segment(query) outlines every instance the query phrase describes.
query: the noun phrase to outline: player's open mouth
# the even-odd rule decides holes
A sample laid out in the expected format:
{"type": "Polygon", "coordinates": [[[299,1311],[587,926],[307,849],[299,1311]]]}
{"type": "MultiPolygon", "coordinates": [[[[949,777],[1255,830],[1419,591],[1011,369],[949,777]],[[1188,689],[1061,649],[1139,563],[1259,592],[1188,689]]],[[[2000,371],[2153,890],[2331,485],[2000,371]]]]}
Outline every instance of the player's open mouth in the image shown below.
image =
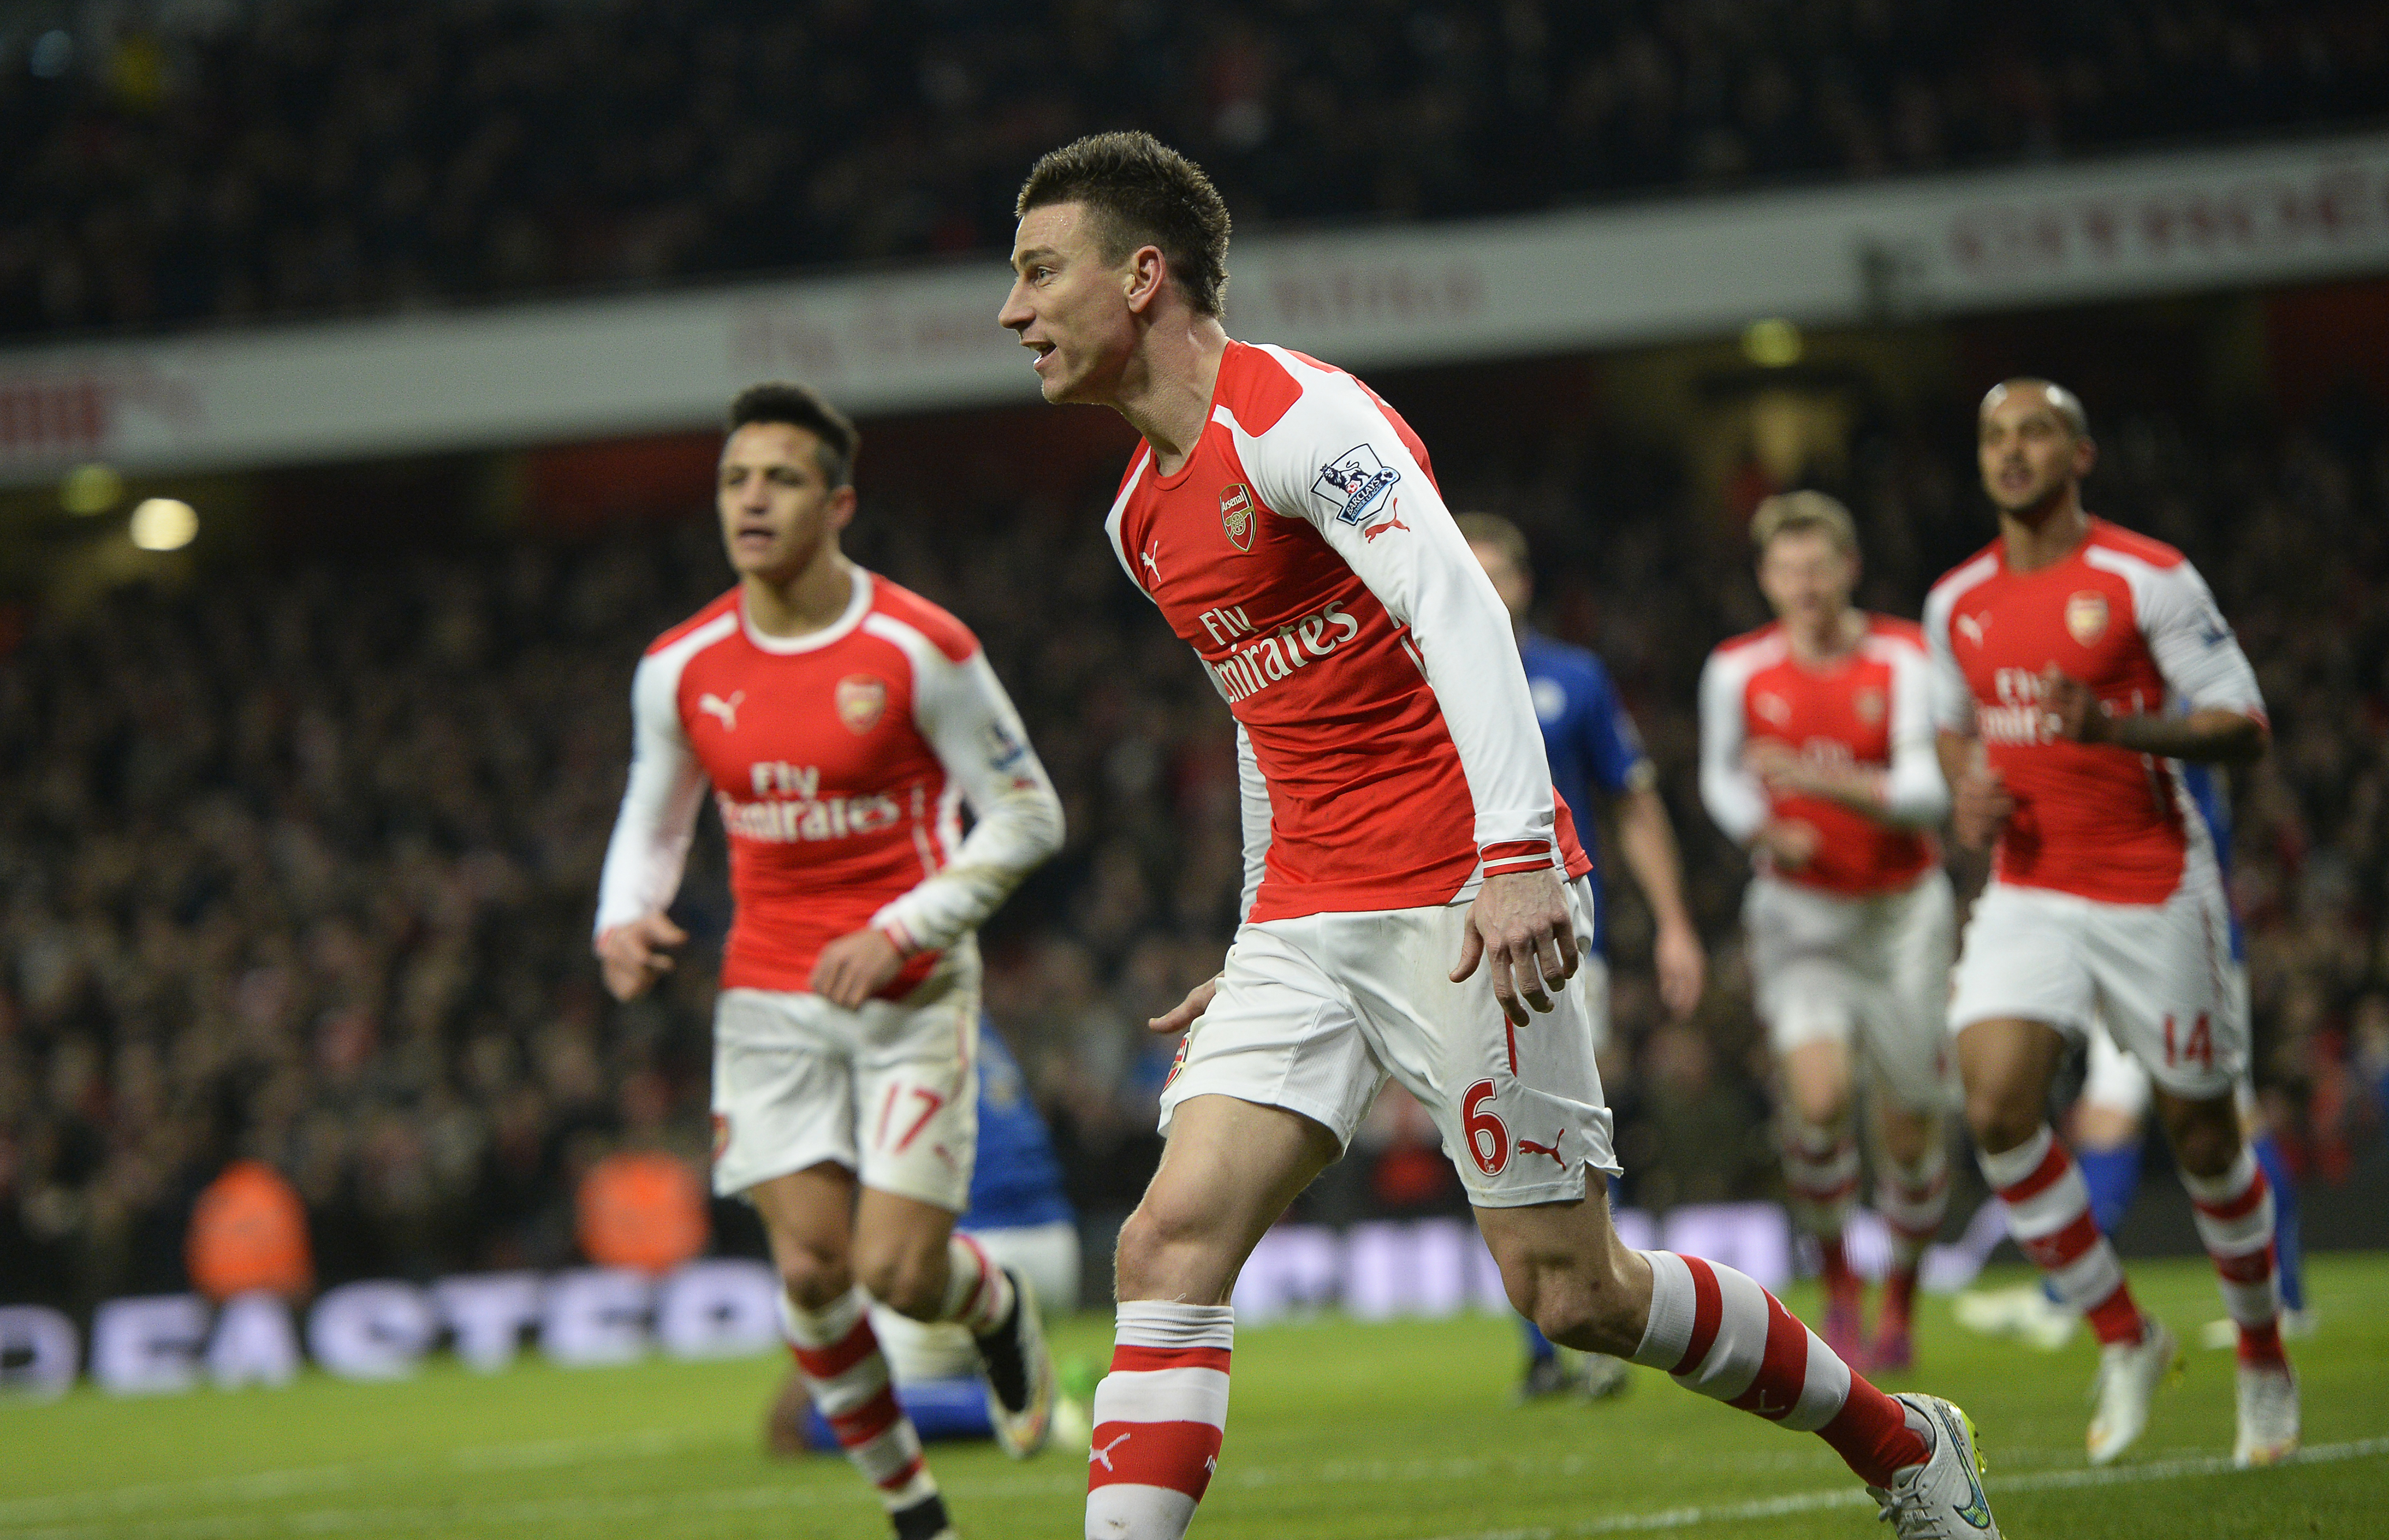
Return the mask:
{"type": "Polygon", "coordinates": [[[1043,364],[1055,352],[1054,344],[1030,341],[1024,344],[1032,350],[1035,355],[1031,367],[1041,372],[1043,364]]]}

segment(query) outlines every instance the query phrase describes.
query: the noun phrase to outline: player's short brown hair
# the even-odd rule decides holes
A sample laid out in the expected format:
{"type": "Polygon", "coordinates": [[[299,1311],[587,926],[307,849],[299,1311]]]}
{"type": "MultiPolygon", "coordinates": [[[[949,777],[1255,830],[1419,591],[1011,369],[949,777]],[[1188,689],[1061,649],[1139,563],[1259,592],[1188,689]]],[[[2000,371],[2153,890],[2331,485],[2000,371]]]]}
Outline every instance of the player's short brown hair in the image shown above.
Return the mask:
{"type": "Polygon", "coordinates": [[[1822,492],[1804,490],[1772,495],[1760,503],[1750,521],[1750,533],[1754,547],[1761,553],[1780,535],[1813,532],[1823,533],[1843,554],[1855,557],[1859,553],[1854,519],[1843,503],[1822,492]]]}
{"type": "Polygon", "coordinates": [[[733,400],[725,429],[731,434],[750,424],[764,423],[795,426],[811,431],[818,441],[818,459],[824,480],[832,490],[851,485],[853,465],[860,445],[860,434],[854,424],[814,388],[796,382],[773,381],[752,385],[733,400]]]}
{"type": "Polygon", "coordinates": [[[1979,408],[1980,413],[1987,414],[2016,388],[2032,388],[2040,389],[2051,409],[2069,427],[2076,439],[2089,438],[2089,426],[2086,410],[2077,395],[2056,382],[2038,376],[2017,376],[2001,381],[1987,391],[1979,408]]]}
{"type": "Polygon", "coordinates": [[[1527,573],[1528,563],[1528,545],[1523,531],[1511,520],[1499,515],[1473,512],[1455,515],[1455,523],[1468,544],[1488,546],[1499,552],[1522,574],[1527,573]]]}
{"type": "Polygon", "coordinates": [[[1141,130],[1092,134],[1047,153],[1032,168],[1016,198],[1016,218],[1040,207],[1081,203],[1101,221],[1105,261],[1118,262],[1142,246],[1152,245],[1164,254],[1169,274],[1191,307],[1204,316],[1220,315],[1228,279],[1226,261],[1232,219],[1216,187],[1194,162],[1141,130]]]}

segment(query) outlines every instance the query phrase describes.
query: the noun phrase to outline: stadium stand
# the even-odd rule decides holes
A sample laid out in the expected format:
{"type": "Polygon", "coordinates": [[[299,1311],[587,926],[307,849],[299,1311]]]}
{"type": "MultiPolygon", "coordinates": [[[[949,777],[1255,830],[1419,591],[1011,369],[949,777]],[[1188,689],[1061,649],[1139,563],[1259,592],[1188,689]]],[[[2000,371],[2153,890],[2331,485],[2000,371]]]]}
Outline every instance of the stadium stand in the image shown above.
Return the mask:
{"type": "Polygon", "coordinates": [[[71,28],[19,6],[0,32],[0,335],[19,337],[417,308],[503,297],[1002,248],[1018,176],[1037,152],[1084,131],[1135,122],[1185,147],[1208,166],[1245,228],[1526,211],[1621,196],[2036,161],[2130,146],[2379,122],[2389,96],[2389,17],[2362,0],[2305,0],[2251,7],[2178,0],[2008,11],[1890,0],[1800,0],[1763,6],[1644,1],[1250,6],[1095,1],[1054,11],[956,0],[770,6],[747,0],[371,5],[355,0],[93,7],[71,28]]]}
{"type": "MultiPolygon", "coordinates": [[[[276,1165],[306,1202],[321,1281],[569,1260],[575,1185],[595,1161],[621,1147],[704,1155],[709,958],[695,956],[652,1003],[603,1005],[587,951],[591,895],[628,747],[624,690],[640,645],[727,581],[695,486],[655,518],[592,534],[384,541],[367,534],[224,563],[190,586],[126,588],[83,609],[36,613],[0,673],[0,1298],[75,1303],[183,1286],[183,1232],[198,1190],[237,1154],[276,1165]]],[[[926,496],[899,474],[934,433],[889,429],[865,450],[856,555],[966,617],[1011,687],[1069,809],[1071,846],[990,927],[989,1002],[1049,1113],[1081,1215],[1124,1212],[1149,1167],[1159,1057],[1140,1024],[1217,962],[1239,885],[1228,719],[1093,533],[1106,485],[1061,500],[1016,494],[982,466],[980,491],[926,496]]],[[[2325,1185],[2380,1169],[2389,1047],[2389,417],[2360,392],[2323,400],[2301,428],[2198,407],[2130,406],[2103,416],[2094,505],[2193,553],[2263,673],[2278,747],[2240,797],[2238,893],[2248,919],[2267,1093],[2294,1158],[2325,1185]]],[[[1599,425],[1545,436],[1463,429],[1503,414],[1486,371],[1390,376],[1380,383],[1431,439],[1454,501],[1513,512],[1537,539],[1552,630],[1601,646],[1625,687],[1682,820],[1693,904],[1714,945],[1730,937],[1740,859],[1693,817],[1693,677],[1706,645],[1756,619],[1742,549],[1674,453],[1599,425]]],[[[1646,1205],[1764,1193],[1770,1179],[1749,1056],[1747,986],[1729,948],[1697,1030],[1661,1027],[1631,884],[1617,884],[1620,1148],[1646,1205]]],[[[1836,489],[1859,512],[1870,562],[1864,602],[1910,612],[1929,578],[1986,538],[1969,475],[1968,401],[1861,425],[1836,489]]],[[[1410,1212],[1423,1198],[1389,1171],[1377,1184],[1323,1182],[1316,1200],[1351,1212],[1410,1212]]],[[[726,917],[717,845],[703,839],[683,914],[714,941],[726,917]]]]}

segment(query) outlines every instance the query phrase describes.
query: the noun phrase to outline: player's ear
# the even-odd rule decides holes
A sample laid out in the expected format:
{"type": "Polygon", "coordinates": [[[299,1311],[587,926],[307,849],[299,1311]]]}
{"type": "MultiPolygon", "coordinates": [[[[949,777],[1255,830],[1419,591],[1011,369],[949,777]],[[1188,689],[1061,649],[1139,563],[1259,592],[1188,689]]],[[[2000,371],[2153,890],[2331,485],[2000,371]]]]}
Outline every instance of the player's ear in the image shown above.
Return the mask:
{"type": "Polygon", "coordinates": [[[2086,434],[2076,437],[2075,448],[2073,473],[2076,479],[2086,477],[2095,466],[2098,456],[2096,441],[2086,434]]]}
{"type": "Polygon", "coordinates": [[[1157,247],[1147,244],[1131,252],[1122,269],[1122,281],[1124,297],[1132,313],[1146,314],[1157,300],[1169,279],[1167,258],[1157,247]]]}
{"type": "Polygon", "coordinates": [[[832,491],[825,504],[825,512],[829,528],[834,531],[844,530],[850,523],[858,504],[856,489],[850,483],[832,491]]]}

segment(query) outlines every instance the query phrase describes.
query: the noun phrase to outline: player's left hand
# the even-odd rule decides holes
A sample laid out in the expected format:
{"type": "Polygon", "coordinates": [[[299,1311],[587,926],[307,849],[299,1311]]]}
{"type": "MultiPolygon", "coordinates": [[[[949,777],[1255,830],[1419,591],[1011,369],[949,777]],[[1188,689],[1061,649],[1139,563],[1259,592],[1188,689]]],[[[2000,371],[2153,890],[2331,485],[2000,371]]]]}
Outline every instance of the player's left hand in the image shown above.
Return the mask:
{"type": "Polygon", "coordinates": [[[893,943],[876,928],[868,928],[838,937],[824,946],[818,956],[810,981],[811,990],[843,1009],[857,1009],[894,979],[902,967],[903,958],[893,943]]]}
{"type": "Polygon", "coordinates": [[[1779,796],[1814,794],[1818,782],[1807,761],[1788,745],[1777,741],[1761,739],[1747,745],[1744,754],[1745,769],[1757,777],[1771,795],[1779,796]]]}
{"type": "Polygon", "coordinates": [[[2109,743],[2114,739],[2114,721],[2089,686],[2062,673],[2053,664],[2044,669],[2039,679],[2040,697],[2048,730],[2054,737],[2084,744],[2109,743]]]}
{"type": "Polygon", "coordinates": [[[1574,928],[1557,871],[1547,869],[1486,877],[1465,917],[1462,954],[1450,980],[1459,984],[1473,975],[1481,961],[1488,962],[1494,993],[1507,1019],[1521,1026],[1529,1021],[1528,1010],[1546,1013],[1554,1008],[1552,997],[1578,972],[1578,961],[1574,928]]]}
{"type": "Polygon", "coordinates": [[[1696,933],[1687,924],[1661,926],[1654,939],[1654,962],[1661,999],[1673,1021],[1688,1019],[1697,1007],[1706,986],[1706,951],[1696,933]]]}

